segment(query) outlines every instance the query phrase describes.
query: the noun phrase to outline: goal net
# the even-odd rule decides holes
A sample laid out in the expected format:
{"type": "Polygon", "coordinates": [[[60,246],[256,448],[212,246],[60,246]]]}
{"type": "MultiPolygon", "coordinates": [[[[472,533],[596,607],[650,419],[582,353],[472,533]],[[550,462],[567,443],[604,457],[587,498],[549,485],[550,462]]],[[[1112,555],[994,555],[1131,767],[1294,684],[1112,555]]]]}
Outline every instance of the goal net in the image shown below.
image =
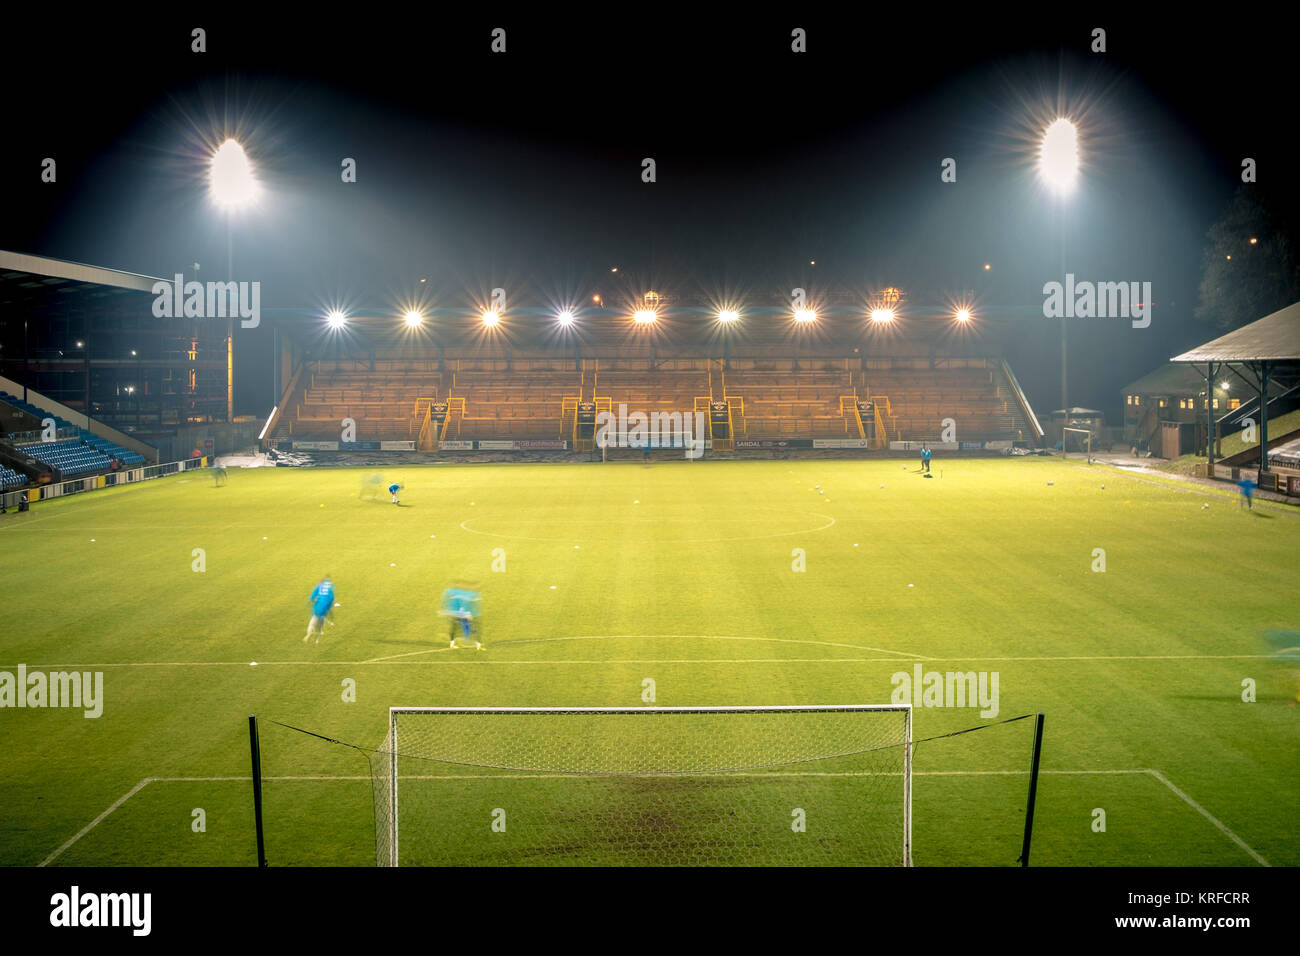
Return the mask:
{"type": "Polygon", "coordinates": [[[911,864],[911,708],[907,705],[850,705],[807,707],[592,708],[391,708],[386,744],[372,758],[378,866],[605,865],[702,866],[714,865],[891,866],[911,864]]]}
{"type": "Polygon", "coordinates": [[[1085,455],[1088,461],[1092,461],[1092,443],[1093,433],[1087,429],[1065,427],[1062,433],[1062,451],[1064,457],[1068,457],[1072,451],[1085,455]]]}

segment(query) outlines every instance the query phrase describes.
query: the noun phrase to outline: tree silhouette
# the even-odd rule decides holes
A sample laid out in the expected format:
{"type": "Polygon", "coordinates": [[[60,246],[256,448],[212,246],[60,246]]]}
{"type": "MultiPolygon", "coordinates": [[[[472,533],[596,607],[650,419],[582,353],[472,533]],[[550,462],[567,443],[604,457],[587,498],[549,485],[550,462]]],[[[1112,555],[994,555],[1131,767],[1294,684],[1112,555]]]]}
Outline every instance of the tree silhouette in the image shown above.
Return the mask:
{"type": "Polygon", "coordinates": [[[1242,326],[1300,300],[1300,263],[1297,259],[1295,243],[1290,235],[1290,219],[1276,214],[1278,207],[1258,184],[1241,184],[1222,217],[1208,230],[1195,317],[1226,331],[1242,326]]]}

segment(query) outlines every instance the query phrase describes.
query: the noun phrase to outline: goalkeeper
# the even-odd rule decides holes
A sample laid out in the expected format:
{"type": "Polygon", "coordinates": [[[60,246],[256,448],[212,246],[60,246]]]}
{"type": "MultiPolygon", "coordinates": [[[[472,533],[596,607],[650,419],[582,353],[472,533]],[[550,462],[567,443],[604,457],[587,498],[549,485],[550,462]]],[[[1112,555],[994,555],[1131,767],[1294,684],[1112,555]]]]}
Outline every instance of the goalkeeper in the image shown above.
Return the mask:
{"type": "Polygon", "coordinates": [[[456,648],[458,636],[463,636],[467,642],[473,635],[476,648],[482,650],[480,635],[476,622],[481,615],[481,594],[472,586],[458,584],[447,588],[443,593],[439,615],[448,617],[450,628],[450,649],[456,648]]]}

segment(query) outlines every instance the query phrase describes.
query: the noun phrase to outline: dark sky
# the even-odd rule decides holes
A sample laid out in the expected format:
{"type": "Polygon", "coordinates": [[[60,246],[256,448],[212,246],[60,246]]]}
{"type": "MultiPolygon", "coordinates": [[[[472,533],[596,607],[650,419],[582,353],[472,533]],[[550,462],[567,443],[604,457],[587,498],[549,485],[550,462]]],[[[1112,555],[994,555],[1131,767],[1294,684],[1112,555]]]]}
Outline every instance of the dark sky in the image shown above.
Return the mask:
{"type": "MultiPolygon", "coordinates": [[[[601,14],[400,14],[306,8],[285,21],[170,13],[85,19],[26,12],[5,27],[0,57],[10,108],[0,166],[0,247],[163,276],[204,264],[204,279],[225,276],[226,221],[205,196],[206,150],[231,133],[243,141],[265,185],[264,200],[232,222],[235,278],[261,280],[264,308],[309,308],[331,303],[391,312],[425,275],[446,307],[503,284],[517,303],[584,293],[616,264],[630,282],[688,295],[746,288],[756,295],[793,287],[904,288],[919,307],[973,289],[1038,409],[1059,405],[1057,325],[1042,317],[1042,286],[1066,269],[1088,280],[1153,282],[1153,326],[1138,331],[1122,320],[1083,320],[1071,327],[1073,403],[1118,410],[1117,389],[1178,350],[1216,334],[1192,320],[1205,233],[1238,187],[1240,159],[1250,155],[1293,213],[1285,104],[1293,88],[1284,31],[1261,16],[1138,20],[1130,14],[1045,14],[1024,25],[991,9],[963,17],[920,5],[914,15],[749,12],[721,18],[630,4],[601,14]],[[1065,203],[1045,193],[1032,174],[1037,132],[1059,112],[1079,120],[1085,168],[1078,191],[1065,203]],[[206,27],[208,53],[189,52],[191,27],[206,27]],[[58,183],[39,182],[40,160],[58,159],[58,183]],[[808,53],[790,53],[791,28],[808,30],[808,53]],[[341,158],[358,160],[358,183],[340,183],[341,158]],[[490,30],[507,29],[507,54],[490,53],[490,30]],[[1107,53],[1089,52],[1092,28],[1107,29],[1107,53]],[[640,160],[655,157],[659,181],[641,183],[640,160]],[[939,181],[943,158],[957,159],[957,183],[939,181]]],[[[260,377],[269,341],[248,335],[240,376],[260,377]]]]}

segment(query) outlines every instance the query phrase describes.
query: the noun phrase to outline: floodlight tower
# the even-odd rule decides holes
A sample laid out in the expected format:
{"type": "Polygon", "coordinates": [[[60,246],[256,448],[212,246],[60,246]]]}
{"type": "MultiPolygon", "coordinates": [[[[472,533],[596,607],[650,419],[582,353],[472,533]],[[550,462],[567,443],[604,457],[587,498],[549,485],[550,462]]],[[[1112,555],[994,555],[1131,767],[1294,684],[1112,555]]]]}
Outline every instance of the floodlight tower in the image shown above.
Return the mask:
{"type": "MultiPolygon", "coordinates": [[[[252,166],[242,146],[235,139],[226,139],[213,154],[209,168],[209,188],[212,199],[225,213],[226,220],[228,263],[227,282],[233,282],[233,253],[232,218],[235,213],[255,201],[260,191],[252,166]]],[[[233,422],[233,337],[234,318],[232,314],[227,321],[227,423],[233,422]]]]}
{"type": "MultiPolygon", "coordinates": [[[[1054,194],[1064,202],[1074,190],[1079,172],[1078,139],[1076,127],[1066,118],[1057,118],[1045,131],[1041,142],[1038,169],[1040,177],[1054,194]]],[[[1069,424],[1066,315],[1063,309],[1061,319],[1061,397],[1063,413],[1063,428],[1069,424]]],[[[1065,264],[1065,232],[1064,211],[1061,212],[1060,243],[1061,282],[1064,282],[1065,264]]],[[[1061,443],[1064,449],[1064,432],[1061,443]]]]}

